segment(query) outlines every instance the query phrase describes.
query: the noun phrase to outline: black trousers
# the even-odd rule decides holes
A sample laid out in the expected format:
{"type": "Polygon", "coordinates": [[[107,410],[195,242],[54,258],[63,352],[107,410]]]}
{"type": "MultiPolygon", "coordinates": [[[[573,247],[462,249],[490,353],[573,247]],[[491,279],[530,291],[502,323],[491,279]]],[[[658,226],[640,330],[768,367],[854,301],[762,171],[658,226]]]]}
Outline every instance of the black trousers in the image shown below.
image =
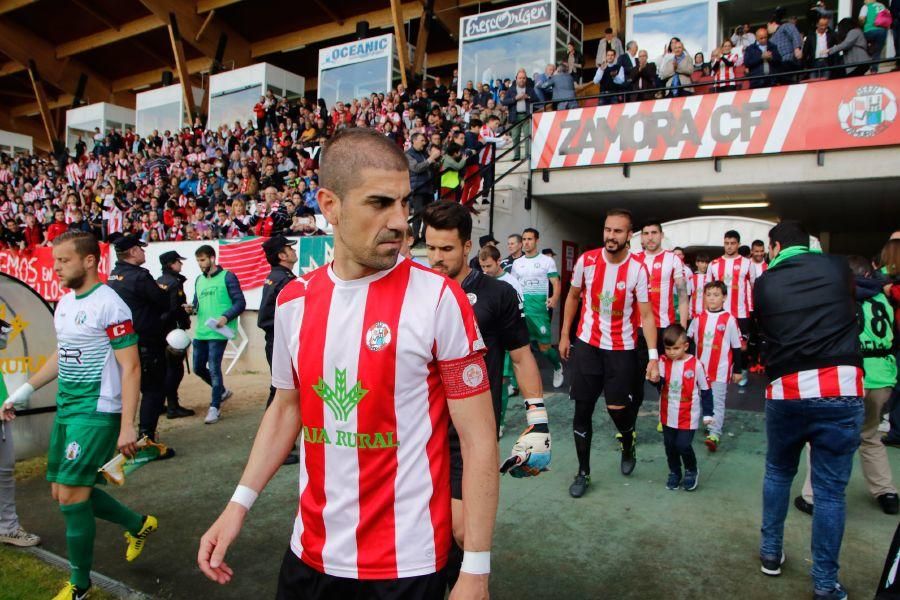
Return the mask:
{"type": "Polygon", "coordinates": [[[663,426],[663,433],[664,443],[667,461],[670,472],[682,474],[682,462],[686,471],[697,471],[697,465],[696,457],[692,446],[695,430],[676,429],[667,426],[663,426]]]}
{"type": "MultiPolygon", "coordinates": [[[[647,384],[645,379],[647,367],[649,362],[648,347],[642,328],[639,328],[637,344],[637,358],[638,362],[637,369],[634,374],[635,379],[634,384],[634,403],[637,410],[642,405],[645,395],[645,387],[647,384]]],[[[664,356],[665,348],[663,341],[663,336],[664,328],[657,328],[657,349],[660,357],[664,356]]]]}
{"type": "MultiPolygon", "coordinates": [[[[273,350],[274,334],[274,328],[270,329],[264,329],[265,337],[265,356],[270,369],[270,374],[271,376],[273,350]]],[[[269,390],[269,395],[266,404],[267,409],[274,399],[275,393],[275,389],[270,383],[269,390]]]]}
{"type": "Polygon", "coordinates": [[[141,400],[139,415],[139,432],[155,437],[159,416],[164,411],[166,370],[165,347],[139,346],[139,351],[141,370],[141,380],[140,384],[141,400]]]}
{"type": "Polygon", "coordinates": [[[168,411],[172,411],[179,406],[178,390],[185,373],[185,356],[166,351],[165,356],[166,370],[165,381],[165,398],[168,411]]]}
{"type": "Polygon", "coordinates": [[[433,194],[424,194],[418,193],[412,195],[410,199],[410,225],[413,231],[414,240],[417,242],[424,239],[424,231],[422,225],[422,213],[433,200],[433,194]]]}
{"type": "Polygon", "coordinates": [[[421,576],[382,580],[360,580],[339,577],[318,572],[301,561],[289,548],[285,554],[281,567],[276,595],[276,600],[443,600],[446,587],[446,575],[444,570],[421,576]]]}

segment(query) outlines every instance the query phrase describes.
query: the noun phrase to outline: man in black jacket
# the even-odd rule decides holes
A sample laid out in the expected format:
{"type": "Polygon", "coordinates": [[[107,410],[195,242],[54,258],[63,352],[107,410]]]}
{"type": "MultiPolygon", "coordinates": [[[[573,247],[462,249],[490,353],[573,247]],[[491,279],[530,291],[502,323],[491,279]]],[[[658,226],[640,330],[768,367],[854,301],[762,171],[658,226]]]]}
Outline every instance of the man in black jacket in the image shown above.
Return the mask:
{"type": "Polygon", "coordinates": [[[411,146],[406,152],[410,174],[411,199],[409,208],[414,236],[413,245],[421,241],[423,233],[422,228],[421,214],[424,210],[434,199],[434,180],[437,170],[440,166],[441,151],[440,147],[432,146],[426,150],[427,139],[423,133],[416,133],[411,136],[411,146]]]}
{"type": "MultiPolygon", "coordinates": [[[[524,69],[519,69],[514,83],[502,98],[501,103],[508,107],[508,122],[511,126],[531,114],[533,102],[536,98],[533,82],[529,80],[524,69]]],[[[513,128],[512,132],[514,148],[514,160],[520,160],[520,144],[523,128],[527,126],[529,132],[531,125],[529,119],[513,128]]],[[[530,138],[526,137],[525,144],[526,148],[525,153],[529,153],[530,138]]]]}
{"type": "Polygon", "coordinates": [[[812,527],[812,576],[815,586],[815,598],[840,599],[847,597],[838,581],[838,561],[845,520],[845,493],[864,417],[862,362],[851,271],[846,260],[809,249],[809,235],[797,221],[783,221],[769,231],[771,261],[768,270],[756,281],[753,291],[754,315],[757,320],[766,371],[771,381],[766,391],[766,424],[768,445],[763,493],[762,539],[760,549],[761,569],[766,575],[779,576],[784,559],[783,544],[784,523],[790,500],[790,490],[803,447],[809,443],[815,505],[812,527]]]}
{"type": "MultiPolygon", "coordinates": [[[[262,244],[266,259],[272,268],[264,283],[258,316],[257,326],[265,332],[265,352],[267,361],[271,370],[274,337],[275,313],[277,298],[282,289],[296,277],[292,269],[299,259],[293,246],[297,244],[296,240],[289,240],[284,236],[279,234],[268,239],[262,244]]],[[[283,464],[288,465],[299,463],[299,456],[295,453],[291,453],[285,460],[283,464]]],[[[275,389],[271,384],[266,408],[272,403],[275,393],[275,389]]]]}
{"type": "MultiPolygon", "coordinates": [[[[159,416],[163,412],[164,398],[166,332],[164,326],[168,320],[169,298],[146,269],[140,266],[146,261],[144,248],[147,244],[134,235],[119,237],[114,244],[117,261],[109,277],[108,284],[118,294],[131,310],[134,329],[138,336],[138,345],[141,367],[141,400],[139,416],[139,437],[145,435],[155,441],[159,416]]],[[[175,454],[170,448],[171,452],[159,458],[167,458],[175,454]]]]}
{"type": "MultiPolygon", "coordinates": [[[[829,54],[828,50],[838,43],[834,32],[829,26],[829,18],[824,16],[818,19],[815,30],[806,36],[802,49],[804,69],[820,68],[837,64],[838,58],[836,54],[829,54]]],[[[832,70],[819,72],[813,76],[824,76],[830,78],[836,72],[832,70]]]]}
{"type": "MultiPolygon", "coordinates": [[[[162,269],[162,276],[157,279],[157,284],[167,294],[169,302],[168,319],[164,325],[165,335],[177,328],[187,331],[191,327],[190,317],[185,308],[187,301],[183,286],[187,278],[181,274],[184,259],[175,250],[162,253],[159,258],[162,269]]],[[[178,389],[184,375],[184,365],[185,355],[167,349],[165,356],[166,361],[165,392],[167,418],[171,419],[185,417],[194,415],[196,411],[179,406],[178,389]]]]}

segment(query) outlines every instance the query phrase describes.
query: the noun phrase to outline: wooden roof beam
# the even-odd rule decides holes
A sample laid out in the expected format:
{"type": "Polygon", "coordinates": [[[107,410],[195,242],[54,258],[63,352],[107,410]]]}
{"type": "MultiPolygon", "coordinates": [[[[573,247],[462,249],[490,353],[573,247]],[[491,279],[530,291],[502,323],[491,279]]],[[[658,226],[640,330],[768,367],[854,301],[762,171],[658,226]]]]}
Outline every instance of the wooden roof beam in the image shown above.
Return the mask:
{"type": "Polygon", "coordinates": [[[176,67],[183,93],[188,123],[193,123],[196,113],[192,89],[190,74],[186,64],[182,40],[177,19],[173,13],[168,28],[169,38],[172,46],[176,67]]]}
{"type": "Polygon", "coordinates": [[[0,0],[0,15],[8,13],[13,11],[19,8],[32,4],[38,0],[0,0]]]}
{"type": "MultiPolygon", "coordinates": [[[[157,68],[151,70],[131,75],[118,79],[112,81],[112,88],[113,92],[121,92],[149,86],[160,82],[162,73],[167,68],[157,68]]],[[[212,64],[212,59],[205,57],[200,57],[186,61],[186,67],[190,75],[210,71],[212,64]]]]}
{"type": "Polygon", "coordinates": [[[151,14],[120,25],[117,29],[111,28],[58,45],[56,49],[56,57],[61,59],[130,38],[156,29],[165,25],[156,15],[151,14]]]}
{"type": "Polygon", "coordinates": [[[56,128],[49,109],[43,84],[32,62],[29,67],[28,71],[30,80],[31,80],[47,139],[50,147],[54,146],[58,140],[56,128]]]}
{"type": "Polygon", "coordinates": [[[242,0],[198,0],[196,4],[196,11],[199,15],[213,10],[235,4],[242,0]]]}

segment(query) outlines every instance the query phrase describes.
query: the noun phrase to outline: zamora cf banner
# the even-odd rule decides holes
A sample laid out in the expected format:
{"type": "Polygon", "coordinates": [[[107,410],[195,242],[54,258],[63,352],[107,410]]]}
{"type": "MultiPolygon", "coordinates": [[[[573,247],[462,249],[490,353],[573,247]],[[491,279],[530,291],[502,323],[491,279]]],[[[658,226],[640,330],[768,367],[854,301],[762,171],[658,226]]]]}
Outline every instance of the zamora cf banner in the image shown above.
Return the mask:
{"type": "Polygon", "coordinates": [[[538,113],[533,116],[532,168],[543,169],[687,159],[891,145],[900,143],[900,126],[897,122],[897,99],[900,94],[900,72],[879,75],[766,88],[707,94],[538,113]]]}

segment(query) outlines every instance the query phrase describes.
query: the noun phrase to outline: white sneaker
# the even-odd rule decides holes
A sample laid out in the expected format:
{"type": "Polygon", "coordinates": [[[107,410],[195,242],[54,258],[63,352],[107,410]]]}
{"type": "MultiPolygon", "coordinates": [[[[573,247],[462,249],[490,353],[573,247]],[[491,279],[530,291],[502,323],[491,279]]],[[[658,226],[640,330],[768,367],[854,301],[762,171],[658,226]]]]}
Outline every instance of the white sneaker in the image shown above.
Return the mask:
{"type": "Polygon", "coordinates": [[[205,424],[213,424],[219,421],[220,415],[220,410],[216,408],[211,406],[208,410],[207,414],[205,418],[205,424]]]}
{"type": "Polygon", "coordinates": [[[0,543],[3,543],[20,547],[28,547],[35,546],[41,543],[41,538],[35,534],[29,533],[20,527],[16,531],[6,534],[0,534],[0,543]]]}
{"type": "Polygon", "coordinates": [[[507,387],[507,393],[509,397],[513,397],[513,396],[517,395],[518,391],[517,390],[512,384],[508,384],[507,387]]]}
{"type": "Polygon", "coordinates": [[[558,388],[562,386],[564,382],[563,369],[561,365],[558,369],[554,370],[553,375],[553,387],[558,388]]]}
{"type": "Polygon", "coordinates": [[[888,433],[890,430],[890,424],[888,415],[885,415],[883,419],[878,426],[878,431],[882,433],[888,433]]]}
{"type": "Polygon", "coordinates": [[[505,430],[505,429],[504,425],[500,425],[499,429],[499,433],[498,438],[503,438],[505,430]]]}
{"type": "Polygon", "coordinates": [[[221,401],[222,402],[224,402],[229,399],[233,396],[233,392],[229,389],[225,389],[222,396],[221,401]]]}

